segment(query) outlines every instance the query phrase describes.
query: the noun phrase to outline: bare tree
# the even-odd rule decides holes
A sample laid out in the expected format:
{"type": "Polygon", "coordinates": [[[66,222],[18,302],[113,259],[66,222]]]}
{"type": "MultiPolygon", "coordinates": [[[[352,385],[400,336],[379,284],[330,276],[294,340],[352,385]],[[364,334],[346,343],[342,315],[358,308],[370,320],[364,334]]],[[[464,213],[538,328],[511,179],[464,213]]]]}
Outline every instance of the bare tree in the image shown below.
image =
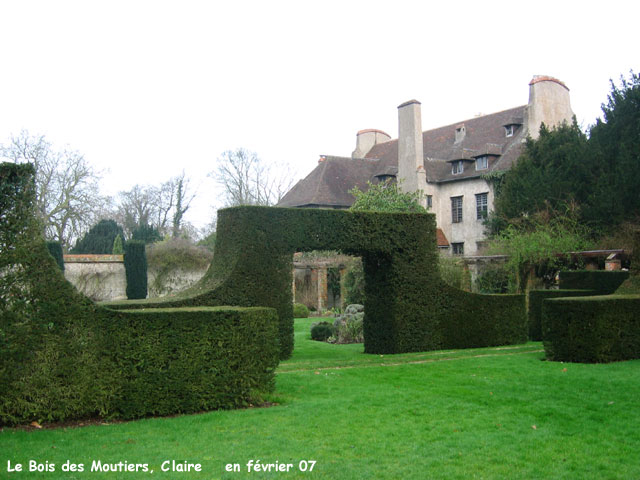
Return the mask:
{"type": "Polygon", "coordinates": [[[190,183],[184,172],[179,176],[172,178],[158,187],[152,186],[135,185],[131,190],[119,192],[116,218],[122,224],[126,234],[130,236],[137,228],[144,226],[151,226],[164,235],[170,234],[175,237],[179,236],[184,223],[184,215],[189,208],[192,201],[195,197],[195,192],[191,192],[190,183]]]}
{"type": "Polygon", "coordinates": [[[183,217],[189,208],[193,199],[195,198],[195,192],[189,193],[189,179],[185,177],[184,170],[181,175],[171,180],[170,182],[173,187],[172,190],[174,192],[175,202],[175,206],[173,215],[172,236],[176,239],[181,233],[184,225],[183,217]]]}
{"type": "Polygon", "coordinates": [[[293,180],[285,168],[281,168],[279,175],[274,167],[267,164],[260,159],[255,152],[240,148],[233,151],[229,150],[222,153],[218,159],[216,169],[208,174],[224,189],[225,200],[226,206],[245,205],[275,205],[291,187],[293,180]]]}
{"type": "Polygon", "coordinates": [[[23,130],[18,136],[12,136],[7,145],[0,145],[0,156],[16,163],[29,162],[33,164],[36,170],[36,209],[45,227],[45,235],[48,239],[59,240],[65,248],[96,220],[95,213],[103,202],[98,185],[100,177],[79,152],[66,149],[61,151],[56,151],[44,136],[30,135],[28,131],[23,130]]]}

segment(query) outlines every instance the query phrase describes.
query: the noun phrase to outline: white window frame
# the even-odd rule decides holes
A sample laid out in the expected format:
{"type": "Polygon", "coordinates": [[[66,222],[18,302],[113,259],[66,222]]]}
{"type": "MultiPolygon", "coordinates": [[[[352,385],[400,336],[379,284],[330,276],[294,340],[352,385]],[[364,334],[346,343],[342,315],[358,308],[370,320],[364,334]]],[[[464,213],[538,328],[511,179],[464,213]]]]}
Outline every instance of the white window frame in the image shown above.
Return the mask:
{"type": "Polygon", "coordinates": [[[512,125],[507,125],[503,128],[505,128],[505,136],[507,137],[511,137],[514,135],[515,131],[515,125],[511,124],[512,125]]]}
{"type": "Polygon", "coordinates": [[[452,162],[452,174],[456,175],[459,174],[463,173],[464,169],[464,163],[461,159],[456,161],[452,162]]]}

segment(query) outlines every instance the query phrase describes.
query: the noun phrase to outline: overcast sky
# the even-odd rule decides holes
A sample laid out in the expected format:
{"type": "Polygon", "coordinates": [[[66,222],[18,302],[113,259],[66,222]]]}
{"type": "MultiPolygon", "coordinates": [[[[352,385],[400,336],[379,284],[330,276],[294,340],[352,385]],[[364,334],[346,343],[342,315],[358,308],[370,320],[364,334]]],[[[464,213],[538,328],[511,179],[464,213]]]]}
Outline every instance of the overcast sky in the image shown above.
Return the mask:
{"type": "Polygon", "coordinates": [[[0,81],[0,143],[23,130],[43,135],[56,146],[78,150],[99,170],[103,170],[103,193],[113,195],[136,184],[159,184],[184,170],[198,188],[197,201],[185,217],[200,228],[214,215],[211,206],[221,206],[213,181],[206,177],[223,151],[244,146],[272,164],[288,164],[298,180],[310,173],[321,154],[350,156],[358,129],[379,128],[397,138],[397,105],[412,98],[422,101],[423,127],[428,129],[528,103],[528,83],[536,73],[560,78],[570,88],[572,106],[579,123],[585,128],[596,120],[610,90],[609,81],[639,70],[637,27],[640,5],[637,1],[408,1],[188,1],[64,1],[0,0],[0,48],[3,54],[0,81]]]}

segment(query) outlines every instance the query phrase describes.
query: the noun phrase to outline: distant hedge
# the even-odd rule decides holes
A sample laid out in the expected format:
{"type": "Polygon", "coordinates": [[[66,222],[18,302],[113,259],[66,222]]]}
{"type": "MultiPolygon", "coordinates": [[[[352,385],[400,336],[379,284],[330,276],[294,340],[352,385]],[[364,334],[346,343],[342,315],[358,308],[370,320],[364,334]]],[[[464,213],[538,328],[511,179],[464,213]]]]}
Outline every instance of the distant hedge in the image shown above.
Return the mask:
{"type": "Polygon", "coordinates": [[[148,288],[147,269],[147,262],[144,242],[135,240],[130,240],[125,245],[124,263],[126,276],[126,293],[128,299],[143,299],[147,297],[148,288]]]}
{"type": "Polygon", "coordinates": [[[528,293],[528,319],[529,339],[533,341],[543,341],[542,326],[542,305],[544,300],[552,298],[578,297],[587,296],[592,296],[596,294],[594,290],[557,289],[553,290],[530,290],[528,293]]]}
{"type": "Polygon", "coordinates": [[[245,206],[219,210],[218,215],[216,245],[212,265],[199,283],[172,298],[130,302],[115,302],[106,304],[112,308],[136,308],[211,305],[268,306],[276,309],[279,313],[281,358],[290,356],[293,346],[292,254],[297,251],[337,249],[348,255],[361,256],[365,275],[365,318],[364,323],[365,351],[369,353],[396,353],[468,346],[485,346],[527,341],[525,296],[508,297],[467,294],[444,285],[438,274],[434,214],[357,212],[317,209],[297,209],[245,206]]]}
{"type": "Polygon", "coordinates": [[[614,293],[619,287],[629,276],[629,271],[623,271],[583,270],[581,271],[561,271],[559,277],[559,288],[562,290],[591,290],[597,295],[606,295],[614,293]]]}
{"type": "Polygon", "coordinates": [[[573,362],[598,363],[640,358],[640,296],[599,296],[580,298],[566,298],[546,300],[543,307],[543,331],[544,345],[547,358],[551,360],[573,362]]]}
{"type": "Polygon", "coordinates": [[[33,170],[30,166],[2,163],[0,167],[0,211],[8,223],[0,229],[0,335],[0,425],[87,418],[92,416],[127,418],[201,411],[216,408],[232,408],[260,400],[261,393],[273,389],[274,370],[278,362],[277,318],[274,309],[210,308],[164,310],[114,311],[93,304],[66,281],[41,237],[41,229],[33,214],[33,170]]]}

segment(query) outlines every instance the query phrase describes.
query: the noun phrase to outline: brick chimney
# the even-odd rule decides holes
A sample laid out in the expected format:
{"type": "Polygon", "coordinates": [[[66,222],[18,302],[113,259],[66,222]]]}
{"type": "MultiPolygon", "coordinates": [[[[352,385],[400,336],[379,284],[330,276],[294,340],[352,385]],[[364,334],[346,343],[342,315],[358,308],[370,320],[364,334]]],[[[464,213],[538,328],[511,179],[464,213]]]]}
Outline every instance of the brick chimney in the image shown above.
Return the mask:
{"type": "Polygon", "coordinates": [[[557,79],[549,76],[535,75],[529,85],[529,101],[527,109],[527,124],[528,134],[534,139],[538,137],[541,124],[544,123],[547,127],[552,128],[558,126],[564,122],[571,124],[574,114],[571,108],[570,101],[569,89],[564,83],[557,79]]]}
{"type": "Polygon", "coordinates": [[[398,106],[399,129],[398,138],[398,179],[400,183],[400,188],[402,191],[411,192],[420,190],[424,192],[426,188],[426,173],[424,167],[424,158],[423,141],[421,121],[421,103],[416,100],[410,100],[398,106]]]}

